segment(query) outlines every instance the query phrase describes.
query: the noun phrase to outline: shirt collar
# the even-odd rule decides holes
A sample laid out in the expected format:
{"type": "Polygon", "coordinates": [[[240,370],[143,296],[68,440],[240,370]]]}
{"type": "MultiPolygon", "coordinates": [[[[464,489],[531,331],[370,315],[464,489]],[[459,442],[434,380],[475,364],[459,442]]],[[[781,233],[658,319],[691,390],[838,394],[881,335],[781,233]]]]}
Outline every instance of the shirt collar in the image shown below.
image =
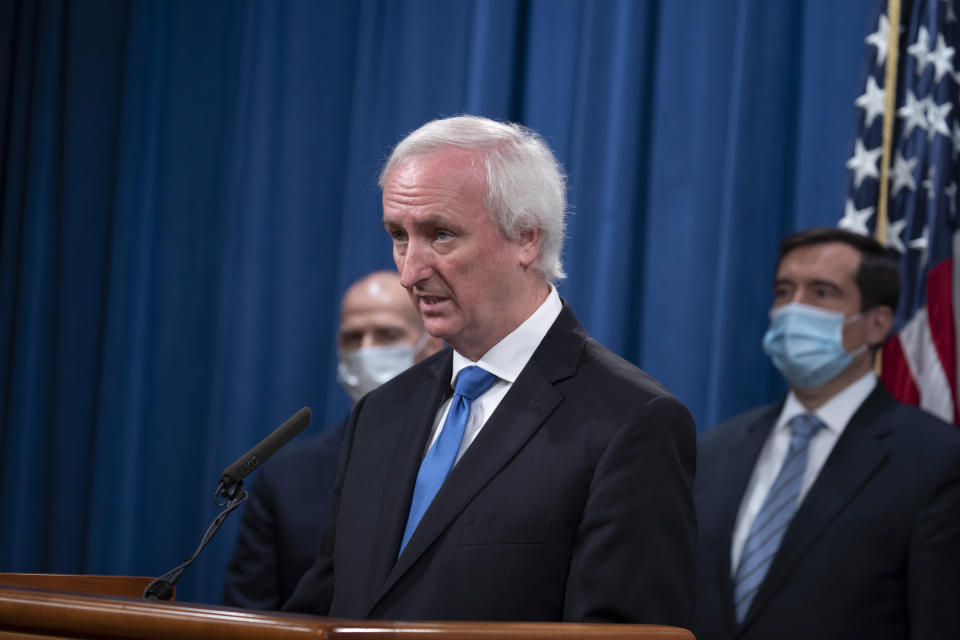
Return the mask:
{"type": "MultiPolygon", "coordinates": [[[[877,383],[877,377],[870,371],[835,395],[823,405],[812,412],[821,420],[826,428],[834,432],[839,436],[843,432],[853,415],[874,389],[877,383]]],[[[791,419],[797,415],[805,413],[809,413],[795,396],[794,391],[790,391],[785,402],[776,426],[777,430],[784,429],[791,419]]]]}
{"type": "Polygon", "coordinates": [[[467,366],[477,365],[501,379],[512,384],[526,365],[562,310],[562,303],[555,287],[551,284],[549,293],[545,301],[520,325],[489,350],[475,363],[454,350],[451,383],[452,388],[460,371],[467,366]]]}

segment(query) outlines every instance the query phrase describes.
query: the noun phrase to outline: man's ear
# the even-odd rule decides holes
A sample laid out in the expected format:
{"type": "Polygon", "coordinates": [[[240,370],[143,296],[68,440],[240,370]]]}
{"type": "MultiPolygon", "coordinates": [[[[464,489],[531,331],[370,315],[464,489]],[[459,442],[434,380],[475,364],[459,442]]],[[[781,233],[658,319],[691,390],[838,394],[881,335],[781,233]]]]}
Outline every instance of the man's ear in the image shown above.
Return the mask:
{"type": "Polygon", "coordinates": [[[885,340],[891,329],[893,322],[893,311],[890,306],[882,305],[878,305],[866,313],[867,325],[867,331],[866,335],[867,343],[871,345],[879,345],[885,340]]]}
{"type": "Polygon", "coordinates": [[[525,269],[532,265],[536,260],[539,255],[543,232],[540,228],[521,231],[518,240],[520,265],[525,269]]]}

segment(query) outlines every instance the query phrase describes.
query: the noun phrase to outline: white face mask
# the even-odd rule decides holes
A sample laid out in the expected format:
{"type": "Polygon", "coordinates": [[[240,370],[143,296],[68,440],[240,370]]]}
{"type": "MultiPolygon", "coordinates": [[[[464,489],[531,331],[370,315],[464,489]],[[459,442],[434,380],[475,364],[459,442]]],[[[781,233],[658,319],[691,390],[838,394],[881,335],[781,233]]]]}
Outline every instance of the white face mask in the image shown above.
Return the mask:
{"type": "Polygon", "coordinates": [[[367,347],[351,351],[338,351],[337,379],[354,404],[368,393],[403,372],[413,364],[417,353],[423,349],[430,336],[425,332],[416,345],[408,343],[388,346],[367,347]]]}

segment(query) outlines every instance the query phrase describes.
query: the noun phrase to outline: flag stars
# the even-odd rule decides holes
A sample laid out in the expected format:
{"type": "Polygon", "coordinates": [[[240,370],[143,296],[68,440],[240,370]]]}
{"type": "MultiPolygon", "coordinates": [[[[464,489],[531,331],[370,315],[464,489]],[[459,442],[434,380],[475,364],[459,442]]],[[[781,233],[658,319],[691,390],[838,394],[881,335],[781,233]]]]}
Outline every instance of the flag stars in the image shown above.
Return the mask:
{"type": "Polygon", "coordinates": [[[885,235],[884,246],[894,249],[902,254],[906,252],[906,248],[902,242],[901,235],[907,223],[906,218],[901,218],[889,223],[885,235]]]}
{"type": "Polygon", "coordinates": [[[951,60],[953,58],[955,51],[954,47],[948,47],[941,32],[937,37],[937,47],[927,55],[927,60],[934,66],[935,72],[935,80],[938,84],[944,75],[948,73],[953,77],[954,69],[951,60]]]}
{"type": "Polygon", "coordinates": [[[947,117],[953,106],[949,101],[939,105],[934,102],[932,98],[926,98],[926,117],[928,125],[928,136],[931,140],[938,132],[950,138],[951,133],[947,125],[947,117]]]}
{"type": "Polygon", "coordinates": [[[920,26],[918,32],[917,39],[915,43],[907,47],[907,52],[916,59],[915,71],[917,75],[922,75],[925,68],[929,62],[928,57],[930,53],[929,44],[929,33],[925,26],[920,26]]]}
{"type": "MultiPolygon", "coordinates": [[[[957,55],[960,45],[953,41],[954,30],[958,28],[956,11],[959,0],[940,0],[946,5],[938,16],[946,21],[935,27],[933,14],[924,25],[913,24],[915,39],[903,55],[912,62],[914,72],[904,77],[903,97],[895,109],[897,139],[893,141],[894,157],[889,168],[889,193],[887,197],[891,212],[885,226],[883,244],[889,249],[917,258],[910,261],[911,268],[919,261],[925,269],[941,247],[937,242],[936,216],[949,215],[951,227],[960,223],[960,174],[956,174],[956,167],[947,163],[947,152],[936,139],[938,134],[944,136],[952,148],[954,165],[960,156],[960,109],[951,80],[960,84],[960,63],[957,55]],[[918,128],[927,134],[913,136],[918,128]]],[[[873,221],[878,222],[875,195],[867,197],[859,189],[868,178],[879,180],[882,150],[873,127],[875,121],[884,121],[888,99],[900,92],[888,94],[881,71],[873,70],[867,76],[863,92],[854,101],[857,108],[863,110],[860,138],[856,139],[853,154],[846,162],[851,190],[837,227],[869,237],[873,221]],[[878,145],[871,150],[867,144],[878,145]]],[[[896,36],[886,16],[879,16],[875,31],[865,38],[866,46],[875,48],[875,66],[882,67],[888,56],[890,38],[896,36]]]]}
{"type": "Polygon", "coordinates": [[[909,160],[905,159],[899,150],[896,156],[892,174],[893,185],[892,190],[892,197],[896,197],[901,188],[906,187],[911,191],[916,191],[916,183],[913,174],[914,169],[917,163],[917,159],[913,158],[909,160]]]}
{"type": "Polygon", "coordinates": [[[917,127],[927,130],[927,117],[926,100],[917,100],[912,91],[908,89],[906,93],[906,104],[897,110],[897,116],[905,120],[903,136],[908,137],[914,128],[917,127]]]}
{"type": "Polygon", "coordinates": [[[870,232],[867,225],[875,210],[875,207],[867,207],[857,210],[852,199],[847,199],[843,218],[838,222],[838,227],[865,236],[869,236],[870,232]]]}
{"type": "Polygon", "coordinates": [[[868,151],[864,145],[862,139],[856,139],[854,156],[849,159],[846,164],[846,168],[854,170],[855,174],[854,179],[855,188],[859,188],[862,182],[866,178],[871,177],[875,179],[879,179],[878,166],[878,160],[883,151],[881,145],[868,151]]]}
{"type": "Polygon", "coordinates": [[[870,45],[875,46],[877,50],[876,55],[876,66],[881,66],[884,62],[887,53],[890,27],[889,22],[886,15],[881,15],[879,21],[877,31],[867,36],[865,42],[870,45]]]}
{"type": "Polygon", "coordinates": [[[867,79],[865,92],[855,100],[855,104],[865,110],[865,126],[870,127],[876,117],[883,114],[884,110],[884,101],[885,91],[878,86],[876,80],[871,75],[867,79]]]}
{"type": "MultiPolygon", "coordinates": [[[[916,75],[922,75],[927,65],[932,63],[934,70],[935,82],[939,83],[945,74],[956,79],[956,72],[951,61],[956,49],[947,46],[942,32],[937,35],[937,45],[935,49],[930,50],[930,34],[925,26],[919,26],[916,42],[906,48],[908,53],[916,59],[915,71],[916,75]]],[[[952,6],[948,4],[948,8],[952,10],[952,6]]]]}

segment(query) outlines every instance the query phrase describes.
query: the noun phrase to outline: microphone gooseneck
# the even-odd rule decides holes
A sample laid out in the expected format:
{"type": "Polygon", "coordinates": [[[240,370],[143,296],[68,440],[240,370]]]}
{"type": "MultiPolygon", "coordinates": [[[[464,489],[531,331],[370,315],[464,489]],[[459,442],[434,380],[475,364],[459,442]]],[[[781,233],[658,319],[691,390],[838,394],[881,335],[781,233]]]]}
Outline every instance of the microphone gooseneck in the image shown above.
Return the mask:
{"type": "Polygon", "coordinates": [[[234,463],[225,469],[214,495],[215,504],[223,508],[206,530],[199,545],[192,555],[179,565],[152,581],[144,591],[143,598],[150,600],[169,600],[173,595],[175,586],[186,568],[192,564],[222,526],[228,515],[242,504],[247,498],[247,493],[242,487],[242,480],[309,425],[312,415],[309,407],[304,407],[295,414],[234,463]]]}

